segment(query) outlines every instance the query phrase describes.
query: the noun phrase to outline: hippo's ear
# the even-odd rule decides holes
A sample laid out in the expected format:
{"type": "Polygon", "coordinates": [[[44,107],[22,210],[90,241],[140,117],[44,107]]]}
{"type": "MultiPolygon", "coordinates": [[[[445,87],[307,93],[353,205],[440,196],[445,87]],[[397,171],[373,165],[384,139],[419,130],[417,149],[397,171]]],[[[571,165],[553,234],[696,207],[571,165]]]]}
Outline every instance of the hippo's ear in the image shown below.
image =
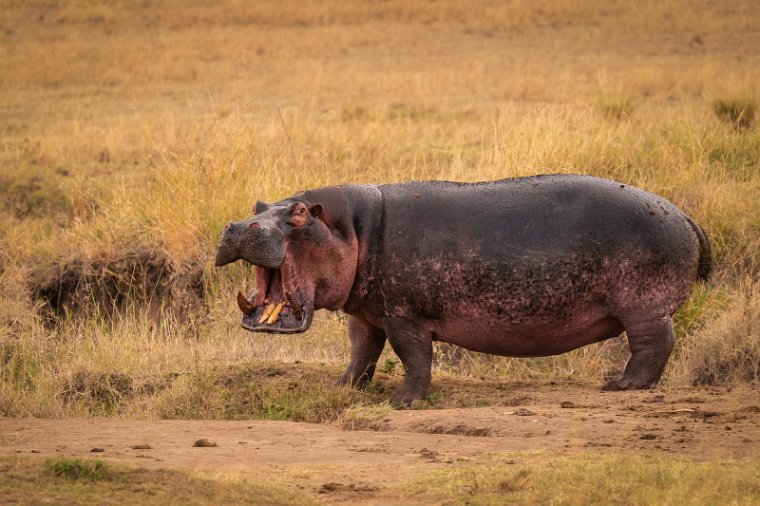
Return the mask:
{"type": "Polygon", "coordinates": [[[321,204],[313,204],[309,209],[310,212],[313,217],[319,217],[321,216],[323,212],[323,208],[321,204]]]}
{"type": "Polygon", "coordinates": [[[271,208],[271,205],[265,202],[259,201],[257,201],[255,205],[254,205],[252,209],[256,215],[260,214],[266,211],[271,208]]]}

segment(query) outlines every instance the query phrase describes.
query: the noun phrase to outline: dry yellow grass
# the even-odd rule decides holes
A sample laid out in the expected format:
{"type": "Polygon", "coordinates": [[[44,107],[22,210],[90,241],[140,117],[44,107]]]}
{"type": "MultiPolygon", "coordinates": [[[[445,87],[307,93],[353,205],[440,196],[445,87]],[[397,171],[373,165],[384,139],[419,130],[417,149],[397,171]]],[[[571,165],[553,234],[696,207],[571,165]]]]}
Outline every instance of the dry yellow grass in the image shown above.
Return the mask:
{"type": "MultiPolygon", "coordinates": [[[[749,0],[715,4],[704,1],[615,2],[529,1],[497,2],[226,2],[205,7],[169,0],[134,3],[88,2],[3,2],[0,11],[0,214],[0,413],[61,415],[87,408],[65,402],[61,393],[78,372],[116,373],[140,379],[234,364],[248,359],[342,363],[349,348],[339,317],[324,316],[306,336],[283,337],[246,334],[238,328],[232,294],[251,279],[243,266],[215,272],[209,262],[222,223],[246,215],[255,199],[276,200],[303,188],[350,182],[384,182],[417,179],[482,180],[550,172],[580,172],[615,178],[663,194],[693,216],[711,234],[717,271],[709,287],[696,293],[679,320],[679,347],[668,370],[668,383],[695,382],[705,359],[730,341],[740,343],[748,359],[728,360],[709,381],[758,381],[758,372],[745,367],[759,359],[760,321],[757,314],[760,264],[760,132],[757,127],[738,130],[713,115],[713,103],[738,96],[752,104],[760,95],[760,4],[749,0]],[[69,314],[69,320],[52,327],[37,316],[43,303],[32,296],[40,281],[73,272],[78,306],[92,309],[93,286],[113,286],[126,300],[135,295],[134,279],[114,268],[142,269],[144,258],[158,258],[178,292],[148,291],[137,307],[109,309],[110,300],[93,310],[69,314]],[[194,282],[206,296],[202,305],[181,309],[194,282]]],[[[461,374],[489,374],[507,377],[561,376],[597,378],[625,362],[624,346],[615,341],[554,358],[524,361],[468,355],[447,360],[450,350],[441,349],[441,368],[461,374]]],[[[155,414],[136,401],[118,412],[155,414]]]]}

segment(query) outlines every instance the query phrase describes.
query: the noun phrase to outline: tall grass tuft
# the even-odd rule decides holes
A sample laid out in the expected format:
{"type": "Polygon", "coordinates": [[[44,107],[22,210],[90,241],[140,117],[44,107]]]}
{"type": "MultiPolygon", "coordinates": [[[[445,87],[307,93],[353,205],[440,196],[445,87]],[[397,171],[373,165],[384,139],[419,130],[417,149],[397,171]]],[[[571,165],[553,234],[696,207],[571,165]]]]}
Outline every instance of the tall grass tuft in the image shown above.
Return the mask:
{"type": "Polygon", "coordinates": [[[617,94],[615,95],[606,93],[599,96],[595,103],[595,109],[601,116],[607,119],[618,120],[628,119],[632,114],[634,110],[634,104],[629,94],[617,94]]]}
{"type": "Polygon", "coordinates": [[[668,383],[680,385],[728,385],[736,383],[760,383],[760,281],[745,278],[741,283],[738,289],[728,295],[728,299],[720,311],[716,311],[712,318],[706,320],[701,327],[689,331],[684,337],[668,375],[668,383]]]}
{"type": "Polygon", "coordinates": [[[720,120],[729,124],[737,130],[746,130],[752,127],[755,121],[757,106],[756,101],[750,97],[741,97],[737,98],[717,99],[713,101],[712,107],[715,114],[720,120]]]}

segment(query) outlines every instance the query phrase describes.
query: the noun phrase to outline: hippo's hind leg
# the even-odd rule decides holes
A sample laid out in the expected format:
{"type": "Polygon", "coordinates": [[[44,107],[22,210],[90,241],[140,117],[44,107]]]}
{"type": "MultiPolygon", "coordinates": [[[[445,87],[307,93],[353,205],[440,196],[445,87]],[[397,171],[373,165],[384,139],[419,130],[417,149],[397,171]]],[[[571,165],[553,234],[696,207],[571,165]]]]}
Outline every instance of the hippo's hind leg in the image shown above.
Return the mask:
{"type": "Polygon", "coordinates": [[[623,376],[619,379],[607,383],[604,390],[621,390],[653,388],[659,380],[663,372],[673,348],[675,341],[671,317],[666,317],[635,324],[624,324],[628,339],[629,347],[632,354],[625,368],[623,376]]]}
{"type": "Polygon", "coordinates": [[[374,374],[377,361],[385,345],[386,339],[384,331],[355,316],[348,315],[348,331],[351,344],[351,358],[348,368],[338,381],[337,385],[347,385],[362,388],[370,382],[374,374]]]}
{"type": "Polygon", "coordinates": [[[410,405],[413,401],[424,398],[427,393],[431,379],[432,355],[432,332],[423,328],[417,324],[398,318],[386,318],[383,322],[389,342],[403,364],[405,371],[404,381],[400,387],[392,396],[390,402],[396,408],[410,405]]]}

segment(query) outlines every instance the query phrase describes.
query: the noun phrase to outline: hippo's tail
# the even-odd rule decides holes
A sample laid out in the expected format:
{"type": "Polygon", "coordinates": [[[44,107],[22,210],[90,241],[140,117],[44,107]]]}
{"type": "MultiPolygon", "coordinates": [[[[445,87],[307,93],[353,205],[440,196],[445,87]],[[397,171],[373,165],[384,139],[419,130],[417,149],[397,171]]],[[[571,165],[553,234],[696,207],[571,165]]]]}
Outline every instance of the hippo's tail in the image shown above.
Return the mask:
{"type": "Polygon", "coordinates": [[[697,273],[698,279],[703,281],[707,281],[712,269],[712,258],[710,241],[702,228],[689,217],[685,215],[686,219],[694,231],[698,239],[700,250],[697,273]]]}

